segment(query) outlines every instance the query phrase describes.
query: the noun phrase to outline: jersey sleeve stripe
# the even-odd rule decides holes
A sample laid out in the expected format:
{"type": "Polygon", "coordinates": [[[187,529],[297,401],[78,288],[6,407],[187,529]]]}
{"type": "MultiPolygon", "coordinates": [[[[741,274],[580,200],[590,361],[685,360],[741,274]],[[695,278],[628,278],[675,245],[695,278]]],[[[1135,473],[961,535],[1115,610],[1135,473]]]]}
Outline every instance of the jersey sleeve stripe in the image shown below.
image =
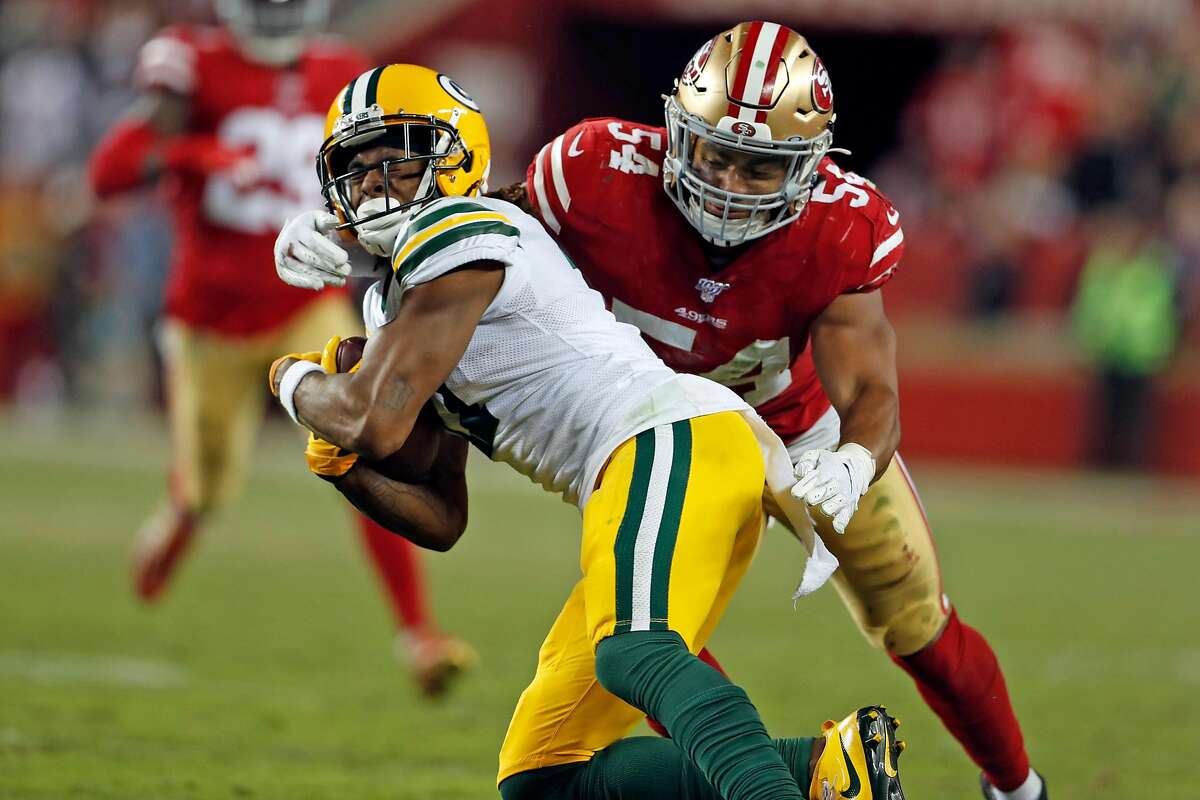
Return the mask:
{"type": "Polygon", "coordinates": [[[866,283],[856,288],[853,292],[866,292],[878,287],[887,282],[892,276],[900,264],[898,262],[887,269],[866,283]]]}
{"type": "Polygon", "coordinates": [[[402,278],[428,260],[466,239],[479,236],[492,235],[519,238],[519,229],[503,222],[488,220],[482,220],[456,226],[435,235],[407,254],[403,259],[395,261],[397,277],[402,278]]]}
{"type": "Polygon", "coordinates": [[[475,222],[495,222],[504,225],[514,231],[515,236],[516,229],[508,218],[500,213],[488,211],[456,215],[441,221],[420,232],[415,235],[406,237],[399,246],[393,260],[393,267],[397,269],[404,262],[419,248],[442,234],[475,222]]]}
{"type": "Polygon", "coordinates": [[[561,226],[552,208],[545,191],[545,171],[544,166],[549,156],[550,144],[546,144],[539,153],[535,161],[533,197],[541,214],[542,221],[556,234],[561,232],[561,226]]]}
{"type": "Polygon", "coordinates": [[[562,154],[565,136],[560,134],[553,142],[551,146],[551,171],[555,189],[565,216],[569,210],[571,202],[570,194],[566,183],[562,160],[562,154]]]}
{"type": "Polygon", "coordinates": [[[903,241],[903,233],[902,229],[897,229],[893,234],[878,245],[873,254],[870,266],[873,267],[879,263],[898,247],[903,241]]]}
{"type": "Polygon", "coordinates": [[[417,233],[427,229],[436,223],[458,214],[491,212],[492,210],[477,203],[464,200],[436,206],[431,210],[416,215],[399,242],[400,246],[417,233]]]}

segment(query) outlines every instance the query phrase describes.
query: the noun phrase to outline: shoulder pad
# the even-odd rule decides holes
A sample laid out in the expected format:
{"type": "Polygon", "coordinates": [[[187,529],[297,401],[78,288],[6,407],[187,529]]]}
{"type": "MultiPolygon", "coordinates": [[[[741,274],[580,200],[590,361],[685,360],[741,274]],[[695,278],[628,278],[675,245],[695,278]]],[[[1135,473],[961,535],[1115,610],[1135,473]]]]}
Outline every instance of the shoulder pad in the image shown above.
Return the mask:
{"type": "Polygon", "coordinates": [[[560,234],[576,220],[599,214],[597,205],[610,199],[612,187],[609,169],[625,174],[658,176],[666,137],[662,129],[613,118],[589,118],[576,124],[541,148],[527,170],[526,186],[534,213],[553,233],[560,234]]]}
{"type": "Polygon", "coordinates": [[[898,266],[904,247],[899,212],[873,182],[852,172],[842,170],[830,158],[825,158],[818,167],[820,178],[809,199],[813,211],[823,215],[822,227],[830,231],[845,278],[844,292],[862,292],[876,290],[889,280],[898,266]]]}
{"type": "Polygon", "coordinates": [[[397,239],[393,248],[392,264],[396,277],[408,283],[421,283],[473,260],[503,260],[498,253],[505,253],[519,244],[519,229],[510,214],[471,197],[440,198],[429,204],[412,217],[397,239]]]}

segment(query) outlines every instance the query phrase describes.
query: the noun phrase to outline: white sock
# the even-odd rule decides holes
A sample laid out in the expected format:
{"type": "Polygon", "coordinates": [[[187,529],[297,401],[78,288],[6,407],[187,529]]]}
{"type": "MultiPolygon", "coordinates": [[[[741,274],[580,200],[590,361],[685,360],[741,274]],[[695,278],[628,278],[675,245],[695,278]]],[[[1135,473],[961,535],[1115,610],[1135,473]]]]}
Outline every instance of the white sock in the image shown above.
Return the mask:
{"type": "Polygon", "coordinates": [[[1031,769],[1025,781],[1017,788],[1006,792],[990,786],[992,800],[1038,800],[1043,790],[1043,783],[1039,775],[1031,769]]]}

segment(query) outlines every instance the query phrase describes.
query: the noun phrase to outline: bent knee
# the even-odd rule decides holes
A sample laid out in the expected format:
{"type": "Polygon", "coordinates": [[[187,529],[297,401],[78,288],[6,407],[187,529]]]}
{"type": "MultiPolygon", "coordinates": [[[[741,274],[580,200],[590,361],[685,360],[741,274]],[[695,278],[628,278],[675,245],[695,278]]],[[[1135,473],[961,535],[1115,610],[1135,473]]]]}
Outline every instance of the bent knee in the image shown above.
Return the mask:
{"type": "Polygon", "coordinates": [[[664,667],[677,655],[687,655],[688,651],[681,636],[674,631],[635,631],[610,636],[604,639],[597,645],[595,653],[595,674],[600,685],[614,695],[628,702],[637,692],[637,687],[644,676],[664,667]]]}

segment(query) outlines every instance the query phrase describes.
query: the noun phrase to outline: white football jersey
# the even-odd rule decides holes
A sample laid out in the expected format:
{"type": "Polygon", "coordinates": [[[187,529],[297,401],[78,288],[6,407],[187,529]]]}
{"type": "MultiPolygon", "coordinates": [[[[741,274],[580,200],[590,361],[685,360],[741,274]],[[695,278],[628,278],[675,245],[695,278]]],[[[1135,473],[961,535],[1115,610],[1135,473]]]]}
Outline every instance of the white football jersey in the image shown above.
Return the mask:
{"type": "Polygon", "coordinates": [[[484,314],[462,357],[435,398],[446,426],[468,438],[494,460],[505,462],[565,500],[583,507],[607,458],[624,440],[657,425],[717,412],[749,409],[731,390],[698,376],[674,374],[645,344],[637,328],[617,321],[537,220],[510,203],[489,198],[445,198],[432,202],[412,217],[397,238],[393,253],[393,275],[373,286],[364,300],[364,316],[369,333],[395,319],[407,290],[471,262],[487,260],[505,264],[504,284],[484,314]]]}

